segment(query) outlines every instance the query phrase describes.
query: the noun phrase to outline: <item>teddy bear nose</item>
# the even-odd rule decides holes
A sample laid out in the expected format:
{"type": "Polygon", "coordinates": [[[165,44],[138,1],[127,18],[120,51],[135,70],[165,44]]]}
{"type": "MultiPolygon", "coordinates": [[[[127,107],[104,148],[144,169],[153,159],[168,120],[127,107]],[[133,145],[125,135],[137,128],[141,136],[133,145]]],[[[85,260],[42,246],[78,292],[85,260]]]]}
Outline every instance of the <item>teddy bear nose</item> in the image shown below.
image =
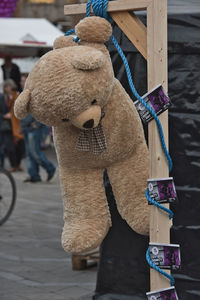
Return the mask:
{"type": "Polygon", "coordinates": [[[94,125],[94,119],[89,119],[91,120],[86,121],[83,125],[84,128],[88,128],[88,129],[93,127],[94,125]]]}

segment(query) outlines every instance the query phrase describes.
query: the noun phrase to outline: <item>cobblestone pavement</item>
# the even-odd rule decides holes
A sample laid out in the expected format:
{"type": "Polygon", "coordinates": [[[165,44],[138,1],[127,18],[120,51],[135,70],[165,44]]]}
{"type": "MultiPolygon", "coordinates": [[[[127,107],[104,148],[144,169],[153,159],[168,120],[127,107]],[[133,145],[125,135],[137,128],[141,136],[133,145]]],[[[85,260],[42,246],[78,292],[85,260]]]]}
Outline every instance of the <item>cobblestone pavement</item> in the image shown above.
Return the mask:
{"type": "MultiPolygon", "coordinates": [[[[23,180],[26,176],[26,172],[14,173],[14,175],[17,185],[18,195],[15,209],[9,220],[0,228],[0,300],[76,300],[80,298],[91,299],[91,295],[95,288],[96,274],[96,267],[82,271],[72,271],[71,262],[71,256],[63,251],[61,246],[60,239],[63,222],[62,215],[62,203],[58,177],[58,171],[50,183],[45,182],[32,184],[30,183],[23,183],[23,180]],[[88,297],[83,296],[88,295],[88,297]]],[[[56,163],[55,153],[51,150],[47,150],[47,155],[56,163]]],[[[45,170],[41,172],[44,181],[46,178],[45,170]]]]}

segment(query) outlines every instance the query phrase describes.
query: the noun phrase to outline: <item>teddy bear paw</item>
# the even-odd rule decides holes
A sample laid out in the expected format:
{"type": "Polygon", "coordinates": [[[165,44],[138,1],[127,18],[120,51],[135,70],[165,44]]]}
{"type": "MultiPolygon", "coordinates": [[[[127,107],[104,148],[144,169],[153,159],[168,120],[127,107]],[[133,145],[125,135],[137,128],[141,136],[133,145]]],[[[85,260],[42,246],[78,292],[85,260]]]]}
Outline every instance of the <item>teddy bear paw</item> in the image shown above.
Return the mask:
{"type": "Polygon", "coordinates": [[[106,235],[109,229],[110,225],[110,221],[108,220],[107,219],[107,224],[101,220],[97,221],[99,220],[93,219],[95,220],[85,220],[76,224],[72,224],[70,225],[67,221],[65,224],[63,229],[62,238],[62,245],[65,251],[68,252],[76,254],[86,252],[96,248],[99,246],[106,235]]]}

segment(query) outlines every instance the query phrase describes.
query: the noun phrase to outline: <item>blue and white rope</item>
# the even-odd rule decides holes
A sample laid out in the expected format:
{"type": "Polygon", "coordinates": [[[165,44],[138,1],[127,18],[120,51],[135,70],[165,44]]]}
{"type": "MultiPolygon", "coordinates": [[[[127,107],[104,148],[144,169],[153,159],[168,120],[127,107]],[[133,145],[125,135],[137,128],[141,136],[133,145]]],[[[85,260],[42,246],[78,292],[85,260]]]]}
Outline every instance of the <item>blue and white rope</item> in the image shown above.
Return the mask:
{"type": "Polygon", "coordinates": [[[93,10],[93,11],[96,16],[102,17],[108,20],[110,20],[110,17],[107,12],[107,8],[108,0],[88,0],[86,8],[86,16],[89,17],[90,17],[90,11],[91,5],[93,10]]]}
{"type": "Polygon", "coordinates": [[[169,171],[171,171],[173,166],[172,160],[170,156],[166,146],[165,141],[164,135],[161,123],[158,117],[155,112],[142,98],[138,93],[133,83],[132,77],[129,65],[127,60],[122,50],[116,40],[114,36],[112,34],[111,39],[116,48],[124,63],[125,69],[126,71],[129,84],[130,87],[134,95],[145,107],[153,117],[155,119],[159,133],[161,144],[163,151],[168,162],[169,167],[169,171]]]}
{"type": "Polygon", "coordinates": [[[174,215],[174,213],[169,209],[159,203],[151,198],[149,194],[148,188],[147,190],[146,188],[145,195],[148,201],[149,202],[154,205],[160,209],[164,211],[168,214],[169,214],[169,218],[172,219],[174,215]]]}
{"type": "Polygon", "coordinates": [[[149,247],[146,253],[146,259],[151,268],[152,268],[161,274],[166,277],[171,281],[171,285],[174,286],[175,282],[174,277],[169,274],[161,269],[152,262],[150,255],[150,249],[149,247]]]}
{"type": "Polygon", "coordinates": [[[75,33],[75,29],[74,28],[69,30],[63,35],[66,36],[67,36],[75,33]]]}

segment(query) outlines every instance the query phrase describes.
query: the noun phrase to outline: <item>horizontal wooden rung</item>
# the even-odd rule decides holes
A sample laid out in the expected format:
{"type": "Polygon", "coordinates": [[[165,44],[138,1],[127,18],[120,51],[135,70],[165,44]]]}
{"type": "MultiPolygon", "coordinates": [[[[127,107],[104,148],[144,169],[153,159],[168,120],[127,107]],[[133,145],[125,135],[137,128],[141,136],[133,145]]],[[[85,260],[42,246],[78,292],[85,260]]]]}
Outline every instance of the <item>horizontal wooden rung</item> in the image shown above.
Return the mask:
{"type": "MultiPolygon", "coordinates": [[[[115,1],[112,1],[108,2],[107,10],[108,12],[125,11],[139,11],[146,10],[149,5],[150,3],[151,5],[152,0],[119,0],[115,1]]],[[[66,15],[70,15],[85,14],[86,12],[86,3],[82,4],[78,4],[66,5],[64,7],[64,14],[66,15]]],[[[91,14],[92,12],[92,7],[91,9],[91,14]]]]}

